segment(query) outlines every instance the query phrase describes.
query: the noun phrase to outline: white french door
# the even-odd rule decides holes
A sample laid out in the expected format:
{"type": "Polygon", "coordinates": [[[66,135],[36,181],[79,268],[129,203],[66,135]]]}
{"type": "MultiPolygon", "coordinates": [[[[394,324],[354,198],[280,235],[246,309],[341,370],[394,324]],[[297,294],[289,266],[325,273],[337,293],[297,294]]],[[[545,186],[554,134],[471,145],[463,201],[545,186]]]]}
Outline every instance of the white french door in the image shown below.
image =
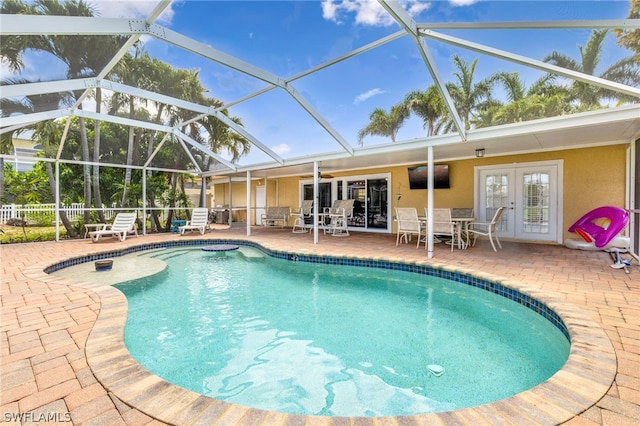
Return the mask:
{"type": "Polygon", "coordinates": [[[490,221],[495,211],[502,206],[508,207],[500,221],[498,228],[498,236],[513,239],[527,241],[549,241],[562,242],[562,161],[544,162],[520,163],[501,165],[476,167],[475,211],[479,221],[490,221]]]}

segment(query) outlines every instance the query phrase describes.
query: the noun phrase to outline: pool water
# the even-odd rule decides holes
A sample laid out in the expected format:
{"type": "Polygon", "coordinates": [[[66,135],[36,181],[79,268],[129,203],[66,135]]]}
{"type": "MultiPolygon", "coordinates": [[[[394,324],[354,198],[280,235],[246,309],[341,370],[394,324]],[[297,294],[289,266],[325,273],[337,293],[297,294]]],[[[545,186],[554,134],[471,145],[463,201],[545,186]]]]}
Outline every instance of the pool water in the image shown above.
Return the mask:
{"type": "Polygon", "coordinates": [[[487,403],[509,397],[543,382],[560,369],[569,356],[569,341],[554,325],[526,307],[489,292],[450,280],[399,271],[288,261],[270,257],[255,248],[242,247],[236,252],[209,253],[196,249],[169,249],[147,255],[167,261],[168,267],[157,275],[116,285],[128,297],[129,309],[124,342],[134,358],[155,374],[172,383],[215,398],[250,407],[293,414],[341,416],[395,416],[447,411],[487,403]]]}

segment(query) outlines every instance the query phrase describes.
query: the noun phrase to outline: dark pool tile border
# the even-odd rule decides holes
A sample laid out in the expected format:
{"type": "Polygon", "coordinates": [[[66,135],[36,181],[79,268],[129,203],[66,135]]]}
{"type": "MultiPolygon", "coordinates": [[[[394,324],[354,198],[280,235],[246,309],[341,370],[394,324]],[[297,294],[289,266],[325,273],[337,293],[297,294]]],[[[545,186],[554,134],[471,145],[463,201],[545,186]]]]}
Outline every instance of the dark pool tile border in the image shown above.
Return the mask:
{"type": "Polygon", "coordinates": [[[86,360],[97,380],[110,392],[127,404],[161,422],[178,425],[202,421],[231,422],[238,425],[255,423],[251,419],[260,418],[262,424],[289,424],[300,420],[309,425],[360,424],[449,424],[453,418],[455,423],[492,424],[537,424],[554,425],[563,423],[586,411],[604,397],[612,385],[617,369],[617,361],[614,348],[605,331],[584,312],[560,298],[554,293],[527,286],[520,281],[512,281],[481,272],[431,260],[427,261],[404,262],[400,259],[370,259],[351,257],[341,258],[333,255],[296,253],[268,248],[269,244],[235,238],[180,241],[163,241],[77,257],[52,264],[51,261],[25,267],[22,274],[33,279],[83,288],[94,292],[101,302],[101,308],[85,345],[86,360]],[[125,296],[113,286],[65,279],[60,280],[44,272],[58,269],[65,265],[124,255],[146,250],[185,246],[195,247],[213,242],[232,243],[250,246],[277,257],[297,256],[296,260],[320,261],[381,264],[391,267],[403,268],[430,265],[432,269],[474,282],[486,282],[501,286],[509,297],[527,296],[554,311],[568,330],[571,346],[569,357],[563,368],[546,381],[530,389],[506,399],[488,404],[446,412],[397,417],[362,418],[295,416],[224,403],[225,411],[212,410],[222,402],[167,383],[163,390],[185,395],[162,409],[155,409],[152,386],[164,381],[146,370],[131,357],[124,343],[124,328],[126,324],[127,304],[125,296]],[[136,371],[138,376],[129,375],[130,380],[122,380],[118,364],[127,372],[136,371]],[[113,359],[121,360],[116,366],[103,363],[113,359]],[[136,406],[132,400],[150,401],[136,406]]]}
{"type": "Polygon", "coordinates": [[[198,247],[216,244],[221,245],[236,245],[256,248],[273,257],[289,261],[386,269],[413,273],[441,278],[468,285],[490,292],[513,301],[537,313],[553,324],[571,342],[570,334],[565,323],[559,315],[546,304],[526,294],[498,282],[458,271],[454,271],[438,268],[428,264],[409,263],[379,259],[294,253],[268,249],[259,244],[244,240],[228,239],[190,239],[192,240],[170,241],[146,244],[112,251],[86,255],[66,260],[48,267],[43,271],[49,274],[68,267],[88,262],[127,255],[138,252],[158,249],[178,247],[198,247]]]}

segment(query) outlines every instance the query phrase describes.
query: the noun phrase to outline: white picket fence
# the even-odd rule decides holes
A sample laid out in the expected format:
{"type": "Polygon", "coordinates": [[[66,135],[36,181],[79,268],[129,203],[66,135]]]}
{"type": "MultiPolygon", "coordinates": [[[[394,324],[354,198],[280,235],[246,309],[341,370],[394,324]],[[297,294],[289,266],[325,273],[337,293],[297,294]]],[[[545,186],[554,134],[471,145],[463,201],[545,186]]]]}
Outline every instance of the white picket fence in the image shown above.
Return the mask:
{"type": "MultiPolygon", "coordinates": [[[[52,225],[55,220],[55,203],[48,204],[40,204],[18,205],[14,204],[4,205],[0,208],[0,224],[6,224],[9,219],[16,219],[23,218],[28,223],[41,223],[49,220],[52,225]]],[[[78,220],[83,217],[84,208],[84,204],[80,203],[72,203],[71,205],[62,207],[70,221],[78,220]]],[[[109,219],[115,215],[115,209],[107,208],[104,212],[106,218],[109,219]]]]}

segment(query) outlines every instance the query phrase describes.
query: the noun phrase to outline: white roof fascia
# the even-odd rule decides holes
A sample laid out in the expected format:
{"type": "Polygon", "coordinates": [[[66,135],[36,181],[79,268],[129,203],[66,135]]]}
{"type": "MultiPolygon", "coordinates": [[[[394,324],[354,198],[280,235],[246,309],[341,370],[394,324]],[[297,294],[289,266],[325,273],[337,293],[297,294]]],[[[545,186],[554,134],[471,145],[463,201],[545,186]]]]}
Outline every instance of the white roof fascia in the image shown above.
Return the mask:
{"type": "Polygon", "coordinates": [[[469,41],[429,30],[419,30],[423,36],[467,49],[485,54],[554,74],[557,74],[571,79],[583,82],[607,89],[637,97],[640,97],[640,88],[636,88],[579,72],[556,66],[551,64],[526,57],[469,41]]]}
{"type": "Polygon", "coordinates": [[[423,148],[430,146],[440,146],[467,142],[461,139],[458,133],[451,133],[449,134],[418,138],[401,141],[397,141],[392,144],[385,144],[367,147],[358,148],[357,156],[385,153],[391,153],[408,149],[423,148]],[[401,149],[393,149],[398,146],[401,149]]]}
{"type": "Polygon", "coordinates": [[[417,25],[410,15],[395,1],[389,2],[382,0],[378,0],[388,13],[412,36],[425,63],[438,89],[445,102],[446,107],[451,115],[456,128],[461,138],[465,141],[465,127],[460,117],[453,101],[446,87],[446,83],[443,79],[438,70],[434,59],[425,42],[419,36],[417,25]]]}
{"type": "Polygon", "coordinates": [[[233,171],[237,169],[236,165],[226,160],[219,155],[210,150],[210,148],[203,145],[181,131],[174,128],[171,133],[183,141],[188,143],[197,149],[205,153],[218,161],[226,166],[233,171]]]}
{"type": "Polygon", "coordinates": [[[493,29],[510,29],[514,30],[521,29],[622,29],[629,28],[631,29],[640,27],[640,19],[618,19],[616,20],[583,20],[531,21],[488,22],[422,22],[417,24],[419,29],[454,30],[460,29],[471,30],[478,29],[482,30],[493,29]]]}
{"type": "Polygon", "coordinates": [[[586,126],[591,126],[610,123],[619,121],[634,120],[640,122],[640,105],[631,105],[622,107],[592,111],[565,116],[552,117],[519,123],[515,123],[498,126],[475,129],[468,132],[469,141],[492,139],[491,138],[514,136],[539,133],[586,126]]]}

